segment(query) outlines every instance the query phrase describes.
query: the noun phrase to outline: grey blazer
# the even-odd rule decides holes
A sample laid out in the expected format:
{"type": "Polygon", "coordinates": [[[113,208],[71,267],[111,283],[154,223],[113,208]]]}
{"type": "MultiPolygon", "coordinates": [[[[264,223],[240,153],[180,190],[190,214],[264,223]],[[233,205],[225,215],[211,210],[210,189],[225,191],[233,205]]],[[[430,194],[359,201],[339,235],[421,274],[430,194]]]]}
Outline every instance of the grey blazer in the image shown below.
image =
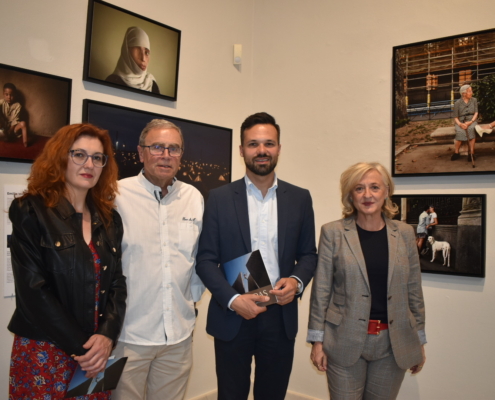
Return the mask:
{"type": "MultiPolygon", "coordinates": [[[[330,361],[344,367],[352,366],[359,358],[362,353],[367,335],[367,330],[371,307],[371,295],[365,262],[362,252],[354,217],[335,221],[322,226],[318,251],[319,255],[317,269],[312,288],[308,340],[323,341],[324,351],[330,361]]],[[[389,253],[388,288],[388,313],[389,333],[394,356],[399,367],[405,370],[422,362],[421,342],[424,342],[425,313],[419,261],[413,228],[407,224],[385,218],[387,232],[389,253]]]]}

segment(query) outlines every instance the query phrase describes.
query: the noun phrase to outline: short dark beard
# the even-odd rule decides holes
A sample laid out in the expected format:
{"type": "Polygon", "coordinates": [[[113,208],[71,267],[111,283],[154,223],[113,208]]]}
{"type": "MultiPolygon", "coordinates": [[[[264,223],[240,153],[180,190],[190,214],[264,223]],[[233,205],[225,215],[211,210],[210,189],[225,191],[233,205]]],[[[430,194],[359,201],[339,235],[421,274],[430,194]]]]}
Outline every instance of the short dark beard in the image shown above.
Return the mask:
{"type": "MultiPolygon", "coordinates": [[[[249,162],[245,159],[244,159],[247,170],[248,169],[255,174],[259,176],[266,176],[273,172],[277,164],[277,161],[272,162],[272,158],[270,164],[266,165],[257,165],[253,162],[249,162]]],[[[255,158],[261,158],[268,157],[267,155],[259,155],[255,158]]]]}

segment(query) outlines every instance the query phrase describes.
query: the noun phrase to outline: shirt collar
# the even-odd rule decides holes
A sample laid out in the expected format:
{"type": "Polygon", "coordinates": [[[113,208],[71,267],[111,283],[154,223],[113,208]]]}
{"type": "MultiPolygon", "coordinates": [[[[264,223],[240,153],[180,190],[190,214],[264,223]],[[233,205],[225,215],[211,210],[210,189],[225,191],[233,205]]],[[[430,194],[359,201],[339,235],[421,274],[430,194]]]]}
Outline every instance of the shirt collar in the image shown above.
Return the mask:
{"type": "MultiPolygon", "coordinates": [[[[162,188],[151,183],[145,176],[144,171],[144,167],[139,174],[138,179],[139,183],[143,185],[149,193],[153,195],[158,200],[160,200],[160,195],[162,192],[162,188]]],[[[177,186],[176,183],[177,179],[178,178],[174,177],[172,183],[172,184],[167,187],[168,194],[173,193],[177,186]]]]}
{"type": "MultiPolygon", "coordinates": [[[[249,178],[246,173],[244,178],[247,190],[252,193],[254,191],[261,193],[261,192],[254,184],[249,178]]],[[[274,175],[274,180],[272,185],[268,190],[267,194],[274,191],[278,188],[278,181],[276,173],[274,175]]]]}

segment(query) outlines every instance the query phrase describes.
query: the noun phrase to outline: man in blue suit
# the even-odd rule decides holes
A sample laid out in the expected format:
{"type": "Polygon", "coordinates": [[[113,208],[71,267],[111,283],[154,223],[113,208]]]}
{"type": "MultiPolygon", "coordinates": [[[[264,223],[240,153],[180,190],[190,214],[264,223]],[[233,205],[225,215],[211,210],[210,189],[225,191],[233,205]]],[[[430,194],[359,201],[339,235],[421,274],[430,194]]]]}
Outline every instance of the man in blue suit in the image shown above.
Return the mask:
{"type": "Polygon", "coordinates": [[[280,129],[273,117],[266,113],[258,113],[246,118],[241,127],[240,154],[246,165],[245,178],[211,191],[206,205],[197,258],[196,272],[212,294],[208,313],[207,332],[215,337],[215,353],[219,400],[246,400],[249,394],[251,366],[253,355],[256,363],[254,390],[254,399],[281,400],[285,398],[293,361],[295,337],[297,332],[297,300],[312,278],[317,264],[314,217],[310,192],[279,180],[274,171],[280,152],[280,129]],[[256,302],[269,300],[253,294],[240,294],[227,282],[223,269],[226,262],[259,249],[279,303],[260,308],[256,302]]]}

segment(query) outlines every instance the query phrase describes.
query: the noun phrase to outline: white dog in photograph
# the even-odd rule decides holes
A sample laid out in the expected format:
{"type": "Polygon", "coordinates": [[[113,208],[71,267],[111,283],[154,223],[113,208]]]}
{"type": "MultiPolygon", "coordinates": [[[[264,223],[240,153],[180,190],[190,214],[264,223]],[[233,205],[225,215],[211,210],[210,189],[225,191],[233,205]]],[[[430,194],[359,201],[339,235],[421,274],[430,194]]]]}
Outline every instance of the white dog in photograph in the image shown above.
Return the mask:
{"type": "Polygon", "coordinates": [[[431,262],[433,262],[435,258],[436,254],[437,251],[441,251],[443,255],[444,261],[443,265],[445,266],[447,262],[447,266],[450,267],[450,255],[451,247],[449,243],[445,241],[436,241],[433,236],[429,236],[427,241],[431,244],[432,248],[432,257],[431,262]]]}

